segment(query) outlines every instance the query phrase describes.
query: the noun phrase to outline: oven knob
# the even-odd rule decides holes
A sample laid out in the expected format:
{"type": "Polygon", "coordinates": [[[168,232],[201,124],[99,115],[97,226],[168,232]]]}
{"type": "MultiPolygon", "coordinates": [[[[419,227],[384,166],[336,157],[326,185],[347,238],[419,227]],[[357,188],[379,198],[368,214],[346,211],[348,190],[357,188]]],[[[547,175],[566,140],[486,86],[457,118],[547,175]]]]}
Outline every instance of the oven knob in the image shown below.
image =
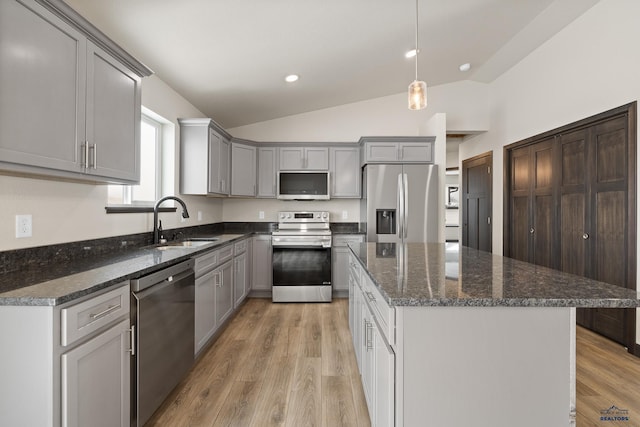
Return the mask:
{"type": "Polygon", "coordinates": [[[287,213],[286,216],[287,219],[290,219],[291,217],[291,213],[287,213]]]}
{"type": "Polygon", "coordinates": [[[328,214],[327,212],[323,212],[322,214],[322,218],[325,219],[327,219],[328,215],[328,214]]]}

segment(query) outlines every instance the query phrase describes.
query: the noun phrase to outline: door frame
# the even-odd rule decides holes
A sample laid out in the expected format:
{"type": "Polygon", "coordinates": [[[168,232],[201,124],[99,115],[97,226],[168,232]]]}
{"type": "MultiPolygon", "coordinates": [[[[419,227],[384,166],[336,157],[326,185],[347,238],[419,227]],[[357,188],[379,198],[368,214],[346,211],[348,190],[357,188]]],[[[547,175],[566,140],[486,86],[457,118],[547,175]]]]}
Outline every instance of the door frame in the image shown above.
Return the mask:
{"type": "MultiPolygon", "coordinates": [[[[511,194],[510,181],[511,171],[510,152],[516,148],[520,148],[563,133],[594,125],[601,121],[625,114],[627,118],[628,158],[627,209],[628,232],[627,233],[628,247],[626,265],[627,263],[627,281],[624,286],[629,289],[637,290],[636,276],[637,272],[637,196],[636,192],[637,174],[637,103],[635,101],[624,105],[586,118],[504,146],[503,151],[503,181],[504,185],[503,196],[503,254],[510,254],[510,232],[509,228],[510,208],[509,202],[511,194]]],[[[625,345],[630,353],[640,357],[640,344],[636,344],[636,308],[626,310],[624,325],[625,345]]]]}
{"type": "Polygon", "coordinates": [[[468,213],[463,202],[465,201],[467,187],[465,178],[468,165],[481,159],[488,158],[487,163],[490,169],[489,174],[490,175],[489,180],[488,196],[490,209],[489,216],[491,219],[491,223],[489,227],[489,235],[490,251],[492,254],[493,248],[492,240],[493,236],[493,222],[494,218],[493,213],[493,151],[488,151],[462,161],[461,176],[461,190],[460,205],[462,225],[463,228],[460,236],[461,244],[464,239],[464,223],[465,216],[468,213]]]}

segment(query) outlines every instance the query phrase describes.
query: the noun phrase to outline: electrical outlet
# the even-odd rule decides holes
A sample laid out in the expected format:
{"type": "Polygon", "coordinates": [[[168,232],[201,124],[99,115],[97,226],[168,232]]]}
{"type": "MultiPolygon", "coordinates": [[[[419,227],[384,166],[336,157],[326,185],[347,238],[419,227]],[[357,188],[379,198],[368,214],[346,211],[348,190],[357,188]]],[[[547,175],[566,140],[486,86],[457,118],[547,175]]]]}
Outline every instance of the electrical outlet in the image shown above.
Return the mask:
{"type": "Polygon", "coordinates": [[[344,210],[342,212],[342,219],[344,220],[348,219],[348,211],[344,210]]]}
{"type": "Polygon", "coordinates": [[[265,212],[263,211],[259,211],[259,219],[264,219],[265,217],[265,212]]]}
{"type": "Polygon", "coordinates": [[[203,216],[202,215],[202,211],[197,211],[197,219],[198,221],[202,221],[203,216]]]}
{"type": "Polygon", "coordinates": [[[28,214],[23,215],[16,215],[16,238],[21,238],[32,237],[32,215],[28,214]]]}

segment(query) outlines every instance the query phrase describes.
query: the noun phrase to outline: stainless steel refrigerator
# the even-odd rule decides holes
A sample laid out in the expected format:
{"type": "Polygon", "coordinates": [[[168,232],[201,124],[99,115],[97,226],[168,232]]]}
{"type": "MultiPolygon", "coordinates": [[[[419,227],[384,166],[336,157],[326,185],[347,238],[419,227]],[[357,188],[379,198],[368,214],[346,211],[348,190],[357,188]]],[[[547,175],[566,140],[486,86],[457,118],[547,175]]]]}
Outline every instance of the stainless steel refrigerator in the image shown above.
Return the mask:
{"type": "Polygon", "coordinates": [[[363,197],[361,203],[361,222],[366,223],[367,231],[367,242],[437,242],[439,217],[438,204],[438,174],[437,165],[415,164],[368,164],[363,170],[363,197]]]}

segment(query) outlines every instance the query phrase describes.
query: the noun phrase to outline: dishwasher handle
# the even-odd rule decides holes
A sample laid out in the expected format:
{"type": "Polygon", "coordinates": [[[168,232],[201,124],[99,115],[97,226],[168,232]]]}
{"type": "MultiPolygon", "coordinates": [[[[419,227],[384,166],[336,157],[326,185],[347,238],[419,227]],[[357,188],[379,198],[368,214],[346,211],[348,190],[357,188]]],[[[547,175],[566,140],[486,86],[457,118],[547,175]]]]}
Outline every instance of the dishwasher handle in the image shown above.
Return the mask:
{"type": "Polygon", "coordinates": [[[193,273],[195,262],[192,258],[188,260],[171,266],[170,266],[140,278],[131,280],[131,288],[134,293],[142,291],[150,287],[165,281],[170,278],[174,281],[178,279],[181,273],[186,272],[186,274],[193,273]]]}

